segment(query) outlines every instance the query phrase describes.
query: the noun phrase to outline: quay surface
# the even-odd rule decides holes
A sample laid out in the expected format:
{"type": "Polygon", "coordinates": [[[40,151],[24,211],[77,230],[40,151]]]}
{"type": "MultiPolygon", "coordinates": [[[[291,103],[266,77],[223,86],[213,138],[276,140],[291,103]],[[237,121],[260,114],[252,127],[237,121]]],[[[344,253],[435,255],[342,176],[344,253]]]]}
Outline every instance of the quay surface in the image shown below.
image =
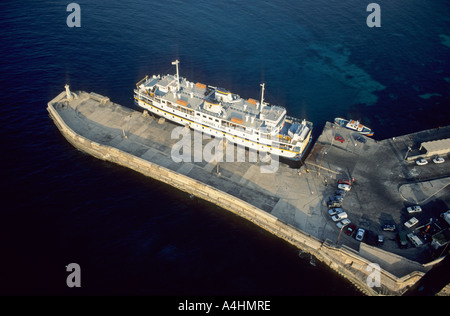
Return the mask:
{"type": "MultiPolygon", "coordinates": [[[[398,249],[394,233],[384,233],[386,242],[382,248],[359,242],[341,232],[327,213],[326,200],[335,192],[337,179],[355,177],[356,183],[344,199],[343,206],[353,223],[374,233],[380,232],[382,223],[393,222],[400,227],[407,217],[405,205],[438,197],[450,206],[450,195],[445,184],[450,175],[450,162],[439,165],[418,166],[403,159],[410,141],[422,141],[450,137],[450,127],[442,127],[437,131],[426,131],[377,142],[367,138],[365,145],[354,140],[352,131],[327,123],[301,170],[291,168],[281,163],[275,172],[262,173],[266,162],[248,162],[249,151],[245,162],[208,163],[204,160],[196,162],[194,156],[204,149],[192,145],[192,160],[188,162],[175,162],[171,154],[173,149],[180,139],[171,137],[172,131],[178,126],[111,102],[108,98],[94,93],[76,92],[68,100],[66,92],[62,92],[48,103],[49,114],[65,138],[76,147],[98,158],[119,164],[164,182],[235,213],[291,243],[303,251],[309,252],[349,280],[363,292],[370,295],[400,295],[414,285],[439,259],[431,263],[424,248],[398,249]],[[376,262],[381,268],[381,287],[370,287],[366,281],[371,271],[366,268],[376,262]],[[441,189],[432,192],[424,189],[433,184],[437,174],[444,185],[441,189]],[[333,140],[336,132],[346,140],[343,144],[333,140]]],[[[205,139],[204,147],[211,141],[205,139]]]]}

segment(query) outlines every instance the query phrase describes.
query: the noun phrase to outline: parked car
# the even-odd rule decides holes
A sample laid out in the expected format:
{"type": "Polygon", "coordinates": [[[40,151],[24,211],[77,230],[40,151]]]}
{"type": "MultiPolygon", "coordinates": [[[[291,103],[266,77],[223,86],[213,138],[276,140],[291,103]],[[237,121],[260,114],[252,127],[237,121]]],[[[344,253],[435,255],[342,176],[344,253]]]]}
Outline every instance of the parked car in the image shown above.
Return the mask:
{"type": "Polygon", "coordinates": [[[346,218],[348,217],[348,214],[346,212],[342,212],[337,214],[333,216],[332,215],[332,220],[336,222],[346,218]]]}
{"type": "Polygon", "coordinates": [[[341,136],[338,135],[337,137],[336,135],[334,139],[342,143],[346,142],[345,141],[345,139],[341,136]]]}
{"type": "Polygon", "coordinates": [[[411,214],[412,213],[417,213],[422,212],[422,210],[420,206],[416,205],[414,206],[407,207],[407,212],[411,214]]]}
{"type": "Polygon", "coordinates": [[[336,224],[339,229],[341,229],[351,223],[352,222],[348,219],[346,218],[336,224]]]}
{"type": "Polygon", "coordinates": [[[437,164],[443,163],[445,161],[444,158],[440,157],[435,157],[432,161],[437,164]]]}
{"type": "Polygon", "coordinates": [[[407,248],[408,242],[407,244],[406,233],[402,232],[400,232],[397,234],[397,238],[399,245],[400,248],[407,248]]]}
{"type": "Polygon", "coordinates": [[[403,224],[408,228],[410,228],[415,225],[419,222],[417,218],[414,217],[412,218],[403,224]]]}
{"type": "Polygon", "coordinates": [[[353,234],[356,230],[356,226],[355,224],[352,224],[348,225],[345,231],[345,234],[349,236],[352,236],[353,234]]]}
{"type": "Polygon", "coordinates": [[[361,228],[360,227],[357,231],[355,238],[356,240],[361,241],[363,240],[365,234],[365,230],[361,228]]]}
{"type": "Polygon", "coordinates": [[[366,140],[363,136],[359,135],[354,137],[356,141],[363,143],[366,143],[366,140]]]}
{"type": "Polygon", "coordinates": [[[342,202],[344,198],[342,195],[335,195],[334,199],[335,197],[335,201],[336,200],[340,202],[342,202]]]}
{"type": "Polygon", "coordinates": [[[382,235],[378,235],[377,238],[377,246],[381,247],[384,243],[384,237],[382,235]]]}
{"type": "Polygon", "coordinates": [[[352,180],[350,179],[339,179],[338,182],[338,184],[345,184],[352,185],[352,180]]]}
{"type": "Polygon", "coordinates": [[[331,216],[344,212],[345,211],[341,208],[331,208],[330,210],[329,208],[328,214],[331,216]]]}
{"type": "Polygon", "coordinates": [[[396,227],[395,225],[391,224],[387,224],[383,225],[382,229],[385,231],[395,231],[396,227]]]}
{"type": "Polygon", "coordinates": [[[336,201],[329,201],[327,204],[328,208],[337,208],[342,206],[342,204],[340,202],[336,201]]]}
{"type": "Polygon", "coordinates": [[[335,191],[335,195],[340,195],[344,197],[345,197],[345,196],[347,192],[348,191],[341,190],[343,189],[339,189],[335,191]]]}
{"type": "Polygon", "coordinates": [[[408,234],[407,235],[407,236],[414,245],[415,247],[419,247],[423,245],[423,243],[420,238],[413,234],[414,233],[410,233],[408,234]]]}
{"type": "Polygon", "coordinates": [[[423,158],[419,158],[421,159],[416,160],[416,164],[419,165],[425,165],[429,162],[425,159],[423,158]]]}
{"type": "Polygon", "coordinates": [[[345,191],[349,191],[351,190],[351,186],[347,184],[338,184],[338,189],[341,189],[345,191]]]}
{"type": "Polygon", "coordinates": [[[450,226],[450,210],[449,210],[445,212],[440,215],[450,226]]]}

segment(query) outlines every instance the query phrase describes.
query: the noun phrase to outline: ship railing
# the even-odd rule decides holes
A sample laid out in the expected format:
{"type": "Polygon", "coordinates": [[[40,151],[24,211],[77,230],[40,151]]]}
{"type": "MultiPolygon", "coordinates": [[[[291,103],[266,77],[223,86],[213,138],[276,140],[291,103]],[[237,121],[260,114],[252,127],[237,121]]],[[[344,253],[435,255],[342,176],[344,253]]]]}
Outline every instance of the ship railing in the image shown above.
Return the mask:
{"type": "Polygon", "coordinates": [[[136,87],[139,88],[140,84],[144,81],[148,79],[148,75],[146,76],[137,83],[136,82],[136,87]]]}
{"type": "Polygon", "coordinates": [[[291,137],[287,136],[289,135],[278,134],[278,136],[276,140],[281,143],[290,144],[291,142],[291,137]]]}

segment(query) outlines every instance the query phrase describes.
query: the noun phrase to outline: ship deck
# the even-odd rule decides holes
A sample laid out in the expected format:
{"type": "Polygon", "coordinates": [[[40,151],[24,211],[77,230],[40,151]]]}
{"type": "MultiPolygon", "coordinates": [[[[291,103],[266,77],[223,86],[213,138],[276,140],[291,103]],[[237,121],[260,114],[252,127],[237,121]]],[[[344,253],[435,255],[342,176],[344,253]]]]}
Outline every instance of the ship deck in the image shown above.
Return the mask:
{"type": "Polygon", "coordinates": [[[226,91],[225,89],[209,86],[199,87],[201,84],[190,82],[182,77],[180,81],[180,90],[176,93],[170,92],[176,90],[176,76],[172,75],[167,75],[160,78],[150,78],[142,83],[145,88],[156,86],[160,89],[155,91],[155,95],[168,101],[174,104],[179,100],[187,101],[186,107],[226,121],[231,121],[233,117],[243,122],[239,124],[247,128],[257,129],[266,128],[270,131],[270,127],[265,122],[265,120],[276,121],[286,112],[284,108],[279,106],[267,106],[265,103],[262,107],[258,106],[259,102],[253,99],[245,99],[236,94],[232,94],[236,99],[229,102],[223,101],[222,103],[223,109],[222,113],[215,113],[202,107],[203,101],[209,99],[213,92],[216,88],[222,91],[226,91]],[[264,119],[261,118],[263,115],[264,119]]]}

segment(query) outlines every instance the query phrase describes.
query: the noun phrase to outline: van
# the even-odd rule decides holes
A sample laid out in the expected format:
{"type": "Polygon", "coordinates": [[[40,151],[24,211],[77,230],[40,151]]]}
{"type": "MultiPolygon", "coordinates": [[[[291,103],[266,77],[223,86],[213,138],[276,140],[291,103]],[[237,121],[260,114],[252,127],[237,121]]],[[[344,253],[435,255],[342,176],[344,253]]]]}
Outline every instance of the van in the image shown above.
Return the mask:
{"type": "Polygon", "coordinates": [[[399,232],[397,235],[397,237],[400,249],[401,248],[407,248],[408,243],[406,238],[406,234],[403,232],[399,232]]]}
{"type": "Polygon", "coordinates": [[[412,233],[408,234],[407,236],[410,240],[415,246],[415,247],[419,247],[423,245],[423,243],[417,236],[412,233]]]}

